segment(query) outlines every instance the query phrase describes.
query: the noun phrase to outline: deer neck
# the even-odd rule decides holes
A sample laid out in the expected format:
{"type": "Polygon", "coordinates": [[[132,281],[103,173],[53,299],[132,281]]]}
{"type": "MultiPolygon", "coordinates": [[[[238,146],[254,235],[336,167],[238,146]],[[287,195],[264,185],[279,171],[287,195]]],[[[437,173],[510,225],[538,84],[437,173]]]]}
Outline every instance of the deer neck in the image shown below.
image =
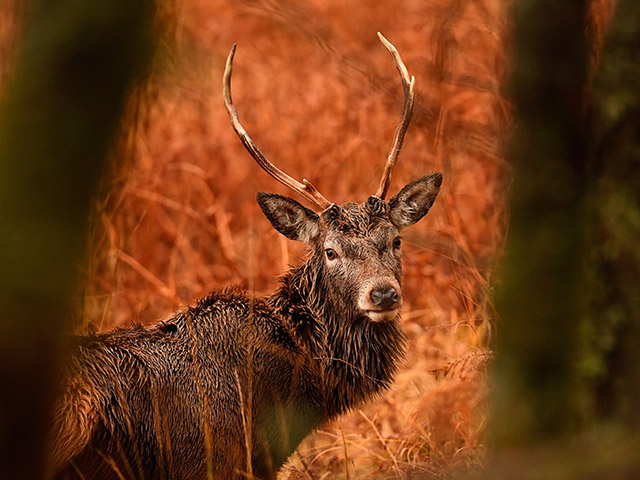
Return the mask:
{"type": "Polygon", "coordinates": [[[319,373],[319,387],[325,400],[325,410],[332,417],[352,408],[390,386],[405,351],[405,336],[398,320],[376,323],[358,315],[354,307],[342,304],[340,299],[328,294],[327,279],[322,277],[322,269],[315,264],[313,256],[305,263],[293,268],[283,276],[280,288],[270,297],[269,301],[275,312],[288,325],[319,373]]]}

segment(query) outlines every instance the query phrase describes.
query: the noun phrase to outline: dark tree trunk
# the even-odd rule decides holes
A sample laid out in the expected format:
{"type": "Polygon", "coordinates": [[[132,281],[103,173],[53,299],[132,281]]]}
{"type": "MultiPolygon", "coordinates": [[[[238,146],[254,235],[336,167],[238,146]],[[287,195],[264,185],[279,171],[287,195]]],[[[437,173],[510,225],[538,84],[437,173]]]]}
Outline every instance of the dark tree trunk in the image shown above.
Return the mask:
{"type": "Polygon", "coordinates": [[[564,1],[515,2],[515,29],[514,70],[511,86],[516,109],[516,132],[511,145],[511,158],[515,170],[511,196],[511,220],[497,303],[501,319],[498,329],[498,353],[494,382],[496,390],[494,428],[496,441],[500,444],[526,443],[566,432],[577,424],[578,412],[575,363],[578,344],[578,331],[582,314],[580,296],[584,289],[583,261],[585,217],[586,155],[584,109],[587,57],[583,23],[585,2],[577,0],[564,1]]]}
{"type": "Polygon", "coordinates": [[[495,396],[494,425],[496,456],[487,478],[525,478],[528,471],[545,478],[637,478],[640,473],[640,409],[640,364],[637,359],[640,336],[640,69],[636,58],[640,42],[640,3],[634,0],[619,0],[602,52],[591,51],[593,72],[588,73],[591,33],[585,9],[590,2],[516,1],[513,96],[517,111],[517,131],[512,144],[514,172],[509,239],[496,302],[501,318],[498,328],[497,359],[494,375],[495,396]]]}
{"type": "Polygon", "coordinates": [[[86,2],[69,0],[32,2],[21,40],[15,69],[10,75],[0,117],[0,335],[0,469],[3,478],[27,479],[40,478],[44,475],[44,449],[59,357],[59,338],[72,313],[72,297],[78,275],[77,266],[84,254],[86,227],[91,197],[104,165],[108,148],[115,135],[132,77],[139,72],[151,53],[151,1],[102,0],[86,2]]]}

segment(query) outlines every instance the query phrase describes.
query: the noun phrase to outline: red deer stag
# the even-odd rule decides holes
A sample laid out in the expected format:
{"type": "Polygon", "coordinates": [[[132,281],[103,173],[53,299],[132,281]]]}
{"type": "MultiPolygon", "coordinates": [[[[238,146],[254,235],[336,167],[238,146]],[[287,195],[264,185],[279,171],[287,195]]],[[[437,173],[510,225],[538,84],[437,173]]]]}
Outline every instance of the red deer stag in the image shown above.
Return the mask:
{"type": "Polygon", "coordinates": [[[388,201],[384,200],[411,116],[414,100],[414,83],[395,48],[380,35],[400,71],[405,95],[402,115],[378,191],[363,203],[334,204],[324,198],[307,180],[297,182],[269,162],[243,129],[231,98],[230,83],[235,44],[228,57],[223,81],[224,101],[233,127],[248,151],[265,171],[319,208],[317,214],[289,197],[268,193],[257,193],[258,204],[275,229],[288,238],[305,242],[311,248],[308,260],[285,273],[278,289],[268,297],[254,297],[233,288],[214,292],[169,319],[147,327],[140,326],[78,337],[56,411],[52,437],[51,460],[52,477],[58,479],[275,479],[277,472],[308,432],[388,389],[406,348],[398,313],[402,304],[400,230],[419,221],[430,209],[439,191],[442,177],[438,171],[410,183],[388,201]]]}

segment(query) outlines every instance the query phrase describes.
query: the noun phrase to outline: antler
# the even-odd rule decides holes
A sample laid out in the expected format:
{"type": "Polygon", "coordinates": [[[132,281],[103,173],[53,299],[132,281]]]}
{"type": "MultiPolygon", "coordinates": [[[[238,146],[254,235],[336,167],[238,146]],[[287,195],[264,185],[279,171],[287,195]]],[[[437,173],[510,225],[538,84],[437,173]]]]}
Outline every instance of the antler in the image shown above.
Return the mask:
{"type": "Polygon", "coordinates": [[[230,84],[232,72],[232,66],[236,48],[236,44],[234,44],[227,59],[223,80],[223,94],[225,106],[228,112],[232,126],[247,150],[261,167],[271,176],[286,186],[299,193],[309,201],[318,207],[323,210],[332,205],[308,180],[303,179],[301,183],[286,174],[279,169],[268,160],[251,139],[240,122],[237,111],[232,101],[230,84]]]}
{"type": "Polygon", "coordinates": [[[387,161],[379,187],[375,195],[380,199],[384,199],[387,193],[390,181],[390,177],[398,158],[403,141],[411,119],[415,95],[415,80],[413,76],[409,77],[409,73],[400,56],[397,50],[379,31],[378,35],[382,43],[392,56],[400,73],[404,91],[404,101],[402,117],[395,133],[392,147],[388,157],[387,161]]]}

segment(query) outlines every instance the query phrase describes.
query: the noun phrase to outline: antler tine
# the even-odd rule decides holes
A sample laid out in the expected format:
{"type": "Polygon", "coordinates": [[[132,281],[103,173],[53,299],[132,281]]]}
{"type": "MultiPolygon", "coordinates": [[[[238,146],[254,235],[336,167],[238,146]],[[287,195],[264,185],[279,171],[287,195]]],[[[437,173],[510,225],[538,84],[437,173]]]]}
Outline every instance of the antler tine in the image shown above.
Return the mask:
{"type": "Polygon", "coordinates": [[[231,81],[233,59],[235,54],[236,44],[234,44],[228,56],[223,77],[223,93],[224,101],[232,126],[247,150],[256,161],[261,168],[278,181],[295,191],[299,193],[309,201],[318,207],[323,210],[332,205],[308,180],[304,179],[301,183],[286,174],[279,169],[268,160],[251,139],[240,122],[237,111],[232,102],[230,81],[231,81]]]}
{"type": "Polygon", "coordinates": [[[392,147],[388,157],[387,161],[379,187],[375,195],[380,199],[384,199],[387,193],[390,181],[391,174],[398,158],[403,141],[411,119],[413,109],[415,94],[415,80],[413,76],[410,77],[408,71],[401,58],[397,50],[379,31],[378,34],[379,38],[385,47],[390,53],[394,60],[397,68],[401,76],[404,92],[404,100],[402,116],[395,133],[392,147]]]}

